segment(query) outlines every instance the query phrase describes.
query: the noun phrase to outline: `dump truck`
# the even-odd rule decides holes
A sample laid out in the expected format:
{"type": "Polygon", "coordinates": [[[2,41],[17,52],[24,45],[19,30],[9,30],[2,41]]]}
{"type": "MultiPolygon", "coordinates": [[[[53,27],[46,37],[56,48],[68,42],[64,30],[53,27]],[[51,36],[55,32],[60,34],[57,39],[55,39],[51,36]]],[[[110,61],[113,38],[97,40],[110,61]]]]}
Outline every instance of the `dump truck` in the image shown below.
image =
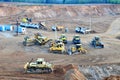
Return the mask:
{"type": "Polygon", "coordinates": [[[59,39],[63,41],[64,44],[67,44],[67,36],[66,38],[65,34],[62,34],[59,39]]]}
{"type": "Polygon", "coordinates": [[[91,45],[95,48],[104,48],[104,44],[103,44],[98,36],[96,36],[96,38],[95,36],[91,42],[91,45]]]}
{"type": "Polygon", "coordinates": [[[73,46],[69,49],[68,49],[67,53],[69,54],[67,55],[77,54],[81,54],[79,53],[86,54],[87,52],[87,50],[81,46],[83,45],[81,44],[75,44],[77,45],[73,46]]]}
{"type": "Polygon", "coordinates": [[[73,44],[81,44],[80,36],[76,35],[75,35],[72,40],[73,44]]]}
{"type": "Polygon", "coordinates": [[[66,51],[64,43],[61,41],[57,41],[55,42],[50,46],[49,51],[50,52],[62,54],[64,54],[66,51]]]}
{"type": "Polygon", "coordinates": [[[53,72],[54,65],[49,63],[50,62],[47,62],[43,59],[45,58],[39,58],[35,61],[33,61],[33,59],[25,64],[24,67],[25,73],[49,73],[53,72]]]}

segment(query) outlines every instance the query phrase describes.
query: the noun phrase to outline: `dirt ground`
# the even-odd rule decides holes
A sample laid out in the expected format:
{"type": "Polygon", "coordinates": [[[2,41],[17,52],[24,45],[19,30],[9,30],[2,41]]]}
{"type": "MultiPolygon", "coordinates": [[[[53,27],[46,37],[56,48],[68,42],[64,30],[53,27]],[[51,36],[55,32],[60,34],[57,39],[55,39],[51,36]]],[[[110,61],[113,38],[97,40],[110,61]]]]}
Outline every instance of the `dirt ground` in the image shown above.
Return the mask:
{"type": "MultiPolygon", "coordinates": [[[[69,64],[80,65],[90,65],[99,64],[120,63],[120,40],[116,38],[116,37],[120,35],[120,16],[118,15],[110,16],[112,15],[107,15],[102,16],[98,16],[93,18],[93,25],[92,29],[96,30],[97,33],[91,34],[86,34],[84,35],[75,33],[74,30],[75,26],[80,24],[77,23],[80,21],[75,21],[73,17],[73,23],[69,22],[71,21],[71,17],[66,19],[61,18],[61,19],[56,18],[57,21],[55,21],[51,20],[47,22],[48,30],[48,31],[43,30],[31,29],[27,29],[27,33],[28,34],[24,35],[19,34],[18,36],[14,36],[16,33],[8,31],[6,32],[0,32],[0,80],[65,80],[63,79],[68,80],[70,79],[65,79],[65,76],[61,74],[54,73],[50,74],[24,74],[24,72],[23,67],[25,63],[31,60],[32,57],[33,59],[40,58],[45,58],[45,60],[52,63],[56,65],[65,65],[69,64]],[[74,35],[80,35],[83,46],[85,48],[88,50],[87,54],[74,55],[68,56],[70,55],[53,54],[48,52],[49,47],[47,45],[43,46],[23,46],[22,41],[23,41],[25,36],[27,35],[31,35],[30,36],[37,32],[39,32],[51,39],[55,39],[55,32],[53,32],[50,30],[50,26],[55,23],[58,23],[59,21],[59,24],[67,25],[69,29],[69,31],[68,33],[64,33],[64,31],[60,32],[57,32],[57,33],[58,38],[63,32],[68,38],[70,44],[74,35]],[[103,49],[94,49],[94,48],[90,46],[90,42],[94,36],[100,36],[101,39],[105,46],[105,48],[103,49]],[[66,22],[63,21],[65,20],[66,22]]],[[[89,22],[88,17],[84,17],[82,16],[81,18],[84,24],[85,25],[89,25],[89,22]]],[[[2,16],[0,19],[1,19],[0,23],[4,24],[3,22],[7,23],[6,22],[4,18],[4,21],[2,16]]],[[[7,15],[2,15],[5,16],[7,15]]]]}

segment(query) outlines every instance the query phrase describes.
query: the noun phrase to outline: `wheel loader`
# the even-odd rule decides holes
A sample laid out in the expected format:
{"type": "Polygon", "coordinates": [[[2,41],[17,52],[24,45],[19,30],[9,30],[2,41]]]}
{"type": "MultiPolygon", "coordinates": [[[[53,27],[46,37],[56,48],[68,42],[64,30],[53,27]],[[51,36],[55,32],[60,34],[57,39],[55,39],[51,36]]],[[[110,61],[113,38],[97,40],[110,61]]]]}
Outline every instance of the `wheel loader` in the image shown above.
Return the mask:
{"type": "Polygon", "coordinates": [[[95,36],[91,42],[91,45],[95,48],[104,48],[104,44],[101,42],[100,38],[96,36],[96,38],[95,36]]]}
{"type": "Polygon", "coordinates": [[[67,44],[67,36],[66,38],[65,34],[62,34],[59,39],[63,41],[64,44],[67,44]]]}
{"type": "Polygon", "coordinates": [[[66,50],[63,42],[61,41],[56,41],[58,42],[54,42],[49,49],[49,52],[58,53],[62,54],[66,52],[66,50]]]}
{"type": "Polygon", "coordinates": [[[86,54],[87,52],[87,50],[81,46],[83,45],[81,44],[75,44],[77,45],[73,46],[69,49],[68,48],[68,53],[67,51],[68,55],[69,55],[83,53],[81,54],[86,54]]]}
{"type": "Polygon", "coordinates": [[[25,73],[49,73],[53,72],[53,67],[55,67],[51,64],[45,61],[44,58],[39,58],[35,61],[33,62],[32,63],[33,59],[29,62],[27,62],[24,66],[25,73]]]}

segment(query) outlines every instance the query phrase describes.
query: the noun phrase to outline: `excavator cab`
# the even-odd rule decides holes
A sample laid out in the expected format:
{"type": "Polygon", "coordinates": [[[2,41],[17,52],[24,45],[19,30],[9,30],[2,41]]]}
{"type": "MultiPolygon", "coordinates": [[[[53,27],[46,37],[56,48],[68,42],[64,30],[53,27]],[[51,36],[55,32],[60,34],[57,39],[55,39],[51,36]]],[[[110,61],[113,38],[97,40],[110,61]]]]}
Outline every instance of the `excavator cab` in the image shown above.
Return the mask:
{"type": "Polygon", "coordinates": [[[62,34],[59,39],[63,41],[64,44],[67,44],[67,36],[66,38],[65,34],[62,34]]]}
{"type": "Polygon", "coordinates": [[[80,36],[76,35],[72,38],[74,39],[71,41],[75,44],[80,44],[81,43],[80,36]]]}

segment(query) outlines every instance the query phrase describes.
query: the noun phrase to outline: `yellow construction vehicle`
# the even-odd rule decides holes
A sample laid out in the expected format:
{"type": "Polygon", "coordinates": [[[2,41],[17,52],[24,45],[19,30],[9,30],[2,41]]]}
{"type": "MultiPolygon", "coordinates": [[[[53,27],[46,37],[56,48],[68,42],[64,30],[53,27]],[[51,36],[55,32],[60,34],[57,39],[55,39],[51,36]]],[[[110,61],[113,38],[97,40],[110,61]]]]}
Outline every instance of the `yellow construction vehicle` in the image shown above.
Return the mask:
{"type": "Polygon", "coordinates": [[[44,45],[52,39],[48,39],[47,37],[40,35],[42,34],[36,33],[35,36],[35,44],[44,45]]]}
{"type": "Polygon", "coordinates": [[[54,42],[51,46],[50,45],[49,52],[60,53],[62,54],[66,52],[66,50],[63,42],[61,41],[56,41],[58,42],[54,42]]]}
{"type": "Polygon", "coordinates": [[[48,37],[43,36],[39,33],[35,33],[37,34],[34,34],[34,38],[32,39],[28,37],[28,36],[24,38],[23,45],[25,46],[33,44],[32,45],[34,44],[39,45],[44,45],[48,42],[52,40],[47,38],[48,37]]]}
{"type": "Polygon", "coordinates": [[[67,36],[66,38],[65,34],[62,34],[59,39],[63,41],[64,44],[67,44],[67,36]]]}
{"type": "Polygon", "coordinates": [[[81,44],[75,44],[77,45],[73,46],[69,49],[68,48],[68,53],[67,51],[68,55],[69,55],[83,53],[81,54],[86,54],[87,52],[87,50],[81,46],[83,45],[81,44]]]}
{"type": "Polygon", "coordinates": [[[51,64],[45,61],[44,58],[39,58],[35,61],[33,62],[32,63],[33,59],[29,62],[28,62],[24,65],[25,73],[49,73],[53,72],[53,67],[55,67],[51,64]]]}
{"type": "Polygon", "coordinates": [[[31,37],[25,36],[27,37],[24,37],[23,45],[26,46],[30,46],[35,44],[35,39],[29,38],[31,37]]]}

